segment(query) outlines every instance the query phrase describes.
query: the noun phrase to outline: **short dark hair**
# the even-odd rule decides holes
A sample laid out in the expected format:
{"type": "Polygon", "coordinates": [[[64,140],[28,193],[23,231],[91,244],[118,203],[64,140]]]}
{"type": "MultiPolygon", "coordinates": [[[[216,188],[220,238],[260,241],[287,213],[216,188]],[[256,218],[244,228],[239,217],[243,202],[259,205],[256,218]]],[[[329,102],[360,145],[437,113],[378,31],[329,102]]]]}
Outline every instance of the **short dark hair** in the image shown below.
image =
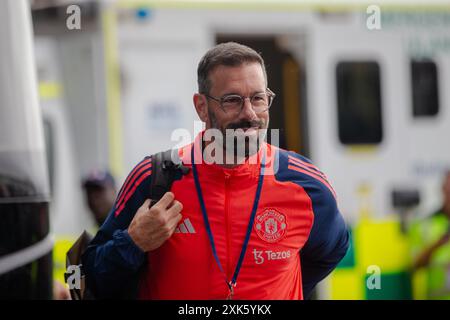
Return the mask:
{"type": "Polygon", "coordinates": [[[221,65],[228,66],[239,66],[245,63],[249,63],[256,62],[260,64],[262,68],[266,82],[267,84],[267,76],[264,61],[260,54],[251,48],[247,46],[234,42],[225,42],[217,45],[209,50],[202,58],[198,65],[197,72],[198,89],[199,93],[208,94],[211,88],[211,83],[209,76],[212,70],[221,65]]]}

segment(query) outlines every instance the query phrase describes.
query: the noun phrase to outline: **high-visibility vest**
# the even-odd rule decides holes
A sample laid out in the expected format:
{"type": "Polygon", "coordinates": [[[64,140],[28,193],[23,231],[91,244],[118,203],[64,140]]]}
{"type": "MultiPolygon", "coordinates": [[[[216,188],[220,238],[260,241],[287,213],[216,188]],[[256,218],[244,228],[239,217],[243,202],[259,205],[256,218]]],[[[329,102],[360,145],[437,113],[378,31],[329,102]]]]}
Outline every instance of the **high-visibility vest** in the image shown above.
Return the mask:
{"type": "MultiPolygon", "coordinates": [[[[415,297],[421,299],[450,299],[450,241],[434,251],[431,257],[429,265],[416,271],[413,282],[415,297]]],[[[425,250],[437,241],[448,231],[449,225],[449,218],[440,211],[435,214],[427,218],[416,221],[412,224],[410,230],[412,256],[416,259],[425,250]]]]}

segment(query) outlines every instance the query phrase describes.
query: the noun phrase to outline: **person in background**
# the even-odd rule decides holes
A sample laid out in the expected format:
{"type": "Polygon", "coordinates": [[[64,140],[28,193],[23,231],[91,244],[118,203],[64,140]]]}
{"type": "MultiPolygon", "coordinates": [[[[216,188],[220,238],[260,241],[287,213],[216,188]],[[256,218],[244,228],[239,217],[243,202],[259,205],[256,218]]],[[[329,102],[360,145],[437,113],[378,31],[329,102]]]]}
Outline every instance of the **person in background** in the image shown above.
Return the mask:
{"type": "Polygon", "coordinates": [[[416,290],[421,291],[420,298],[433,299],[450,299],[450,218],[450,169],[445,174],[442,186],[443,202],[441,208],[428,217],[413,223],[411,230],[413,253],[413,268],[415,280],[416,290]]]}
{"type": "Polygon", "coordinates": [[[114,204],[116,196],[116,190],[115,181],[112,175],[107,171],[97,170],[93,170],[85,177],[82,184],[88,206],[93,215],[98,226],[100,227],[104,222],[114,204]]]}
{"type": "MultiPolygon", "coordinates": [[[[95,220],[97,227],[101,226],[105,220],[108,214],[113,207],[116,195],[116,190],[115,181],[112,175],[107,170],[96,170],[91,171],[82,181],[82,186],[88,206],[95,220]]],[[[69,300],[71,299],[69,291],[60,277],[54,279],[53,296],[55,300],[69,300]]],[[[67,250],[67,241],[58,244],[64,247],[55,247],[56,253],[54,256],[55,268],[65,268],[65,258],[67,250]]]]}

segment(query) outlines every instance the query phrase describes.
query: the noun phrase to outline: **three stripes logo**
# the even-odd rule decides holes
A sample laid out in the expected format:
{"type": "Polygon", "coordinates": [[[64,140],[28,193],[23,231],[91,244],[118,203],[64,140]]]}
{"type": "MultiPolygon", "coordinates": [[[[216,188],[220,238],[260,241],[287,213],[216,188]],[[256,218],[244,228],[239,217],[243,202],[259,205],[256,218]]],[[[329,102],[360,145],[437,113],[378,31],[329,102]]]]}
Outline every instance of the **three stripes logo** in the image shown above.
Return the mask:
{"type": "Polygon", "coordinates": [[[134,194],[137,188],[142,184],[144,180],[148,179],[152,172],[152,164],[151,157],[147,157],[139,163],[130,173],[124,183],[117,197],[117,200],[115,204],[115,216],[117,217],[122,211],[125,207],[127,203],[134,194]]]}
{"type": "Polygon", "coordinates": [[[296,171],[307,175],[319,181],[327,187],[331,192],[336,199],[336,195],[335,191],[329,182],[327,178],[324,173],[320,171],[317,167],[310,163],[301,160],[290,155],[288,157],[288,169],[296,171]]]}
{"type": "Polygon", "coordinates": [[[174,234],[175,233],[190,233],[192,234],[196,233],[196,232],[191,222],[190,222],[189,218],[187,218],[179,224],[175,230],[174,234]]]}

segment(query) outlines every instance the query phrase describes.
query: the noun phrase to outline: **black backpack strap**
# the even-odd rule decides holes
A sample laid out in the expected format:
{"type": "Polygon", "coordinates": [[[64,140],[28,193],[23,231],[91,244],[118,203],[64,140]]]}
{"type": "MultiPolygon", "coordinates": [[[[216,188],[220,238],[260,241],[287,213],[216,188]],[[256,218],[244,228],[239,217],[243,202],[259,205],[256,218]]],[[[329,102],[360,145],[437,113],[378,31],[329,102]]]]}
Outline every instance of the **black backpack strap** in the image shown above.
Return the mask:
{"type": "Polygon", "coordinates": [[[190,169],[184,166],[178,155],[178,150],[169,149],[169,150],[152,155],[152,175],[149,193],[149,197],[152,201],[150,206],[159,201],[166,192],[170,191],[173,181],[188,173],[190,169]]]}
{"type": "MultiPolygon", "coordinates": [[[[150,207],[160,200],[164,194],[170,190],[174,180],[179,179],[184,175],[188,173],[190,169],[184,166],[178,156],[178,150],[169,150],[157,153],[152,156],[152,168],[151,181],[149,189],[149,197],[151,200],[150,207]]],[[[130,299],[136,299],[138,296],[139,284],[146,269],[146,265],[145,264],[138,270],[136,278],[130,281],[127,288],[124,289],[124,296],[121,298],[130,299]]]]}

